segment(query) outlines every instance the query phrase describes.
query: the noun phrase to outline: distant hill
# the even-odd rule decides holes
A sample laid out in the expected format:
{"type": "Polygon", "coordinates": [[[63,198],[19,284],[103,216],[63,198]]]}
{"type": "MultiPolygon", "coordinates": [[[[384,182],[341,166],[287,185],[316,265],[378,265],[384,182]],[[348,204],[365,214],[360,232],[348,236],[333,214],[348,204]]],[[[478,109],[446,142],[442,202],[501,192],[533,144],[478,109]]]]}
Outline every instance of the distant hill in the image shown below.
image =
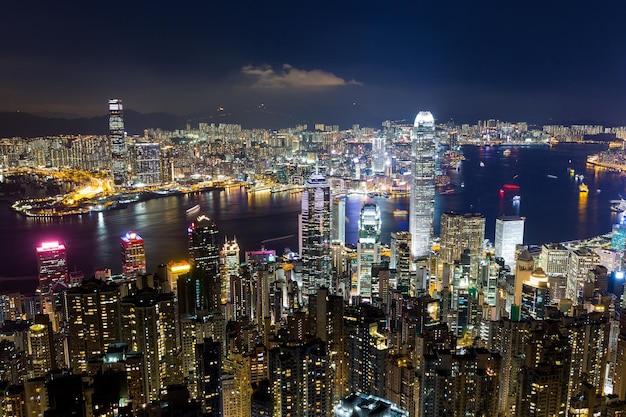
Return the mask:
{"type": "MultiPolygon", "coordinates": [[[[22,112],[0,112],[0,138],[13,137],[33,137],[66,134],[108,134],[108,115],[104,115],[90,118],[49,118],[22,112]]],[[[129,109],[124,111],[125,130],[131,135],[136,134],[142,134],[145,128],[160,128],[164,130],[174,130],[184,128],[187,120],[185,116],[178,116],[165,113],[155,113],[145,114],[129,109]]]]}

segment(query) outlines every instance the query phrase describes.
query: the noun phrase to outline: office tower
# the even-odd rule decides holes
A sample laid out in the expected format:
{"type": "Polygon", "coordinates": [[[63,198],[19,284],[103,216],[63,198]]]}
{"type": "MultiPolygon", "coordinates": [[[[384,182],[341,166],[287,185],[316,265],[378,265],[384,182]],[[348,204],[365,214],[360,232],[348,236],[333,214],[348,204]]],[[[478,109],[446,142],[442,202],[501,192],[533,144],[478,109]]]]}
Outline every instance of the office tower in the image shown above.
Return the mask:
{"type": "Polygon", "coordinates": [[[484,240],[485,222],[485,217],[480,214],[468,214],[462,215],[450,212],[441,214],[441,236],[440,248],[441,260],[445,263],[452,264],[456,261],[460,260],[462,253],[467,250],[470,257],[470,266],[469,277],[474,283],[478,276],[479,263],[482,253],[484,240]]]}
{"type": "Polygon", "coordinates": [[[204,215],[200,215],[188,228],[188,240],[189,258],[192,268],[198,268],[203,269],[211,273],[219,273],[219,257],[218,230],[216,224],[208,217],[204,215]]]}
{"type": "Polygon", "coordinates": [[[402,409],[392,402],[386,399],[370,395],[359,393],[353,393],[342,399],[334,406],[334,417],[360,416],[365,417],[369,416],[384,417],[407,417],[410,415],[408,411],[402,409]]]}
{"type": "Polygon", "coordinates": [[[158,185],[162,182],[160,165],[161,161],[160,154],[160,143],[136,143],[134,146],[134,184],[138,186],[153,186],[158,185]]]}
{"type": "Polygon", "coordinates": [[[419,370],[420,386],[420,416],[497,416],[501,361],[500,354],[490,352],[483,348],[475,349],[461,349],[454,353],[447,350],[437,350],[432,353],[423,355],[423,367],[419,370]]]}
{"type": "Polygon", "coordinates": [[[383,137],[376,137],[372,139],[372,171],[375,173],[383,173],[385,169],[386,149],[386,139],[383,137]]]}
{"type": "Polygon", "coordinates": [[[390,250],[391,254],[390,261],[390,269],[396,269],[396,288],[401,291],[405,288],[408,295],[408,289],[410,285],[411,261],[411,235],[407,232],[392,232],[391,235],[390,250]]]}
{"type": "Polygon", "coordinates": [[[160,172],[161,180],[163,184],[168,184],[173,182],[175,177],[174,172],[174,166],[175,154],[173,146],[162,146],[160,149],[160,172]]]}
{"type": "Polygon", "coordinates": [[[495,238],[495,256],[504,258],[506,264],[510,266],[513,269],[515,265],[515,255],[516,245],[523,245],[525,217],[513,216],[501,216],[496,219],[495,238]]]}
{"type": "Polygon", "coordinates": [[[238,276],[241,264],[240,255],[240,249],[235,236],[231,241],[226,240],[222,248],[222,256],[224,260],[222,267],[222,304],[225,304],[231,301],[231,276],[238,276]]]}
{"type": "Polygon", "coordinates": [[[331,369],[327,345],[318,339],[306,343],[290,344],[284,344],[269,351],[270,382],[273,396],[273,403],[274,415],[299,417],[312,416],[324,416],[329,415],[332,409],[331,398],[332,386],[331,369]]]}
{"type": "Polygon", "coordinates": [[[522,321],[529,318],[538,319],[546,319],[546,307],[551,303],[550,289],[547,276],[541,268],[536,268],[530,275],[529,279],[522,283],[522,294],[520,310],[522,321]]]}
{"type": "Polygon", "coordinates": [[[589,271],[593,269],[595,265],[598,265],[600,257],[596,253],[586,248],[582,248],[570,252],[570,257],[568,266],[566,295],[568,299],[572,300],[574,304],[578,304],[578,297],[582,295],[582,290],[587,278],[589,271]]]}
{"type": "Polygon", "coordinates": [[[351,309],[347,309],[344,316],[346,320],[344,324],[345,328],[345,356],[347,372],[347,392],[367,392],[379,396],[385,396],[385,363],[389,349],[387,337],[385,333],[386,325],[386,317],[381,310],[365,304],[362,304],[351,309]]]}
{"type": "Polygon", "coordinates": [[[29,378],[37,378],[42,377],[55,368],[55,353],[53,339],[52,323],[47,315],[37,315],[35,319],[35,323],[29,327],[28,338],[28,350],[31,360],[31,368],[29,374],[29,378]]]}
{"type": "Polygon", "coordinates": [[[345,197],[332,197],[332,213],[331,242],[339,242],[343,245],[345,245],[345,220],[346,216],[345,211],[346,204],[345,197]]]}
{"type": "Polygon", "coordinates": [[[330,199],[330,187],[324,176],[318,174],[314,174],[309,177],[302,193],[300,221],[300,247],[302,262],[302,271],[303,293],[307,296],[316,292],[318,288],[324,286],[334,290],[332,279],[332,263],[330,247],[330,228],[331,222],[330,199]]]}
{"type": "Polygon", "coordinates": [[[190,265],[187,261],[182,261],[178,262],[174,261],[169,261],[166,267],[166,272],[167,288],[164,288],[164,292],[172,292],[177,294],[178,290],[177,289],[178,279],[182,276],[188,275],[191,269],[190,265]]]}
{"type": "Polygon", "coordinates": [[[120,299],[120,306],[122,321],[121,341],[129,344],[132,350],[141,352],[144,356],[145,370],[145,398],[149,401],[157,399],[161,388],[179,381],[177,361],[179,349],[179,342],[177,316],[174,293],[163,294],[150,287],[144,287],[132,295],[120,299]]]}
{"type": "Polygon", "coordinates": [[[409,229],[412,239],[412,254],[413,258],[428,256],[432,250],[430,241],[433,229],[433,225],[435,189],[435,163],[436,151],[435,122],[431,112],[422,111],[417,114],[411,134],[412,148],[412,158],[409,221],[409,229]]]}
{"type": "Polygon", "coordinates": [[[210,338],[205,338],[203,342],[196,345],[196,354],[198,366],[198,382],[199,398],[202,403],[203,410],[210,415],[222,416],[222,358],[223,352],[221,344],[210,338]]]}
{"type": "Polygon", "coordinates": [[[127,279],[134,279],[138,275],[146,273],[146,261],[144,241],[139,235],[133,232],[129,232],[120,238],[122,270],[122,275],[127,279]]]}
{"type": "Polygon", "coordinates": [[[623,270],[623,257],[624,255],[622,251],[620,251],[598,247],[599,248],[594,248],[594,252],[599,255],[599,264],[605,266],[609,274],[615,271],[619,271],[623,270]]]}
{"type": "Polygon", "coordinates": [[[119,186],[125,186],[127,182],[127,149],[125,139],[122,99],[109,99],[109,132],[111,147],[112,171],[113,175],[114,185],[119,186]]]}
{"type": "Polygon", "coordinates": [[[357,294],[364,298],[369,299],[372,295],[372,265],[380,262],[380,247],[381,217],[379,208],[377,204],[367,203],[362,206],[359,219],[358,230],[357,261],[357,294]]]}
{"type": "Polygon", "coordinates": [[[49,242],[43,242],[40,246],[36,248],[38,265],[39,290],[43,293],[47,293],[52,283],[59,281],[66,282],[68,279],[67,255],[65,246],[57,241],[51,241],[49,242]]]}
{"type": "Polygon", "coordinates": [[[119,302],[120,295],[118,285],[94,279],[87,279],[81,286],[69,288],[66,294],[68,306],[68,330],[69,336],[68,341],[71,366],[75,373],[80,373],[86,371],[88,359],[94,355],[104,353],[109,344],[119,341],[121,336],[121,316],[119,302]]]}
{"type": "Polygon", "coordinates": [[[216,225],[211,219],[204,215],[200,215],[188,228],[188,245],[190,262],[192,266],[192,274],[193,288],[195,292],[195,308],[201,310],[205,310],[209,312],[216,312],[220,310],[222,288],[221,284],[220,265],[220,249],[218,241],[218,230],[216,225]]]}
{"type": "Polygon", "coordinates": [[[540,266],[548,276],[566,276],[568,272],[569,256],[569,251],[566,247],[559,243],[548,243],[542,245],[542,248],[540,258],[540,266]]]}
{"type": "Polygon", "coordinates": [[[519,253],[516,259],[514,292],[513,303],[516,306],[521,307],[523,283],[529,280],[532,272],[535,268],[535,262],[530,252],[526,249],[519,253]]]}

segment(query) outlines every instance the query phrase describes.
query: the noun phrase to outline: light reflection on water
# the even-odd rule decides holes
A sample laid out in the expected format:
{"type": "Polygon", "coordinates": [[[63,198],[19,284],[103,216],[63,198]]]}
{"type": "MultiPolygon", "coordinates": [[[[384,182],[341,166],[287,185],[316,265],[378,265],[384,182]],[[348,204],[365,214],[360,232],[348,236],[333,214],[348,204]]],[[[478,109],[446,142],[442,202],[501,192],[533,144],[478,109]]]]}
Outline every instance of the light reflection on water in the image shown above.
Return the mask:
{"type": "MultiPolygon", "coordinates": [[[[7,203],[0,203],[0,276],[36,275],[35,247],[43,240],[61,240],[68,248],[68,264],[90,274],[94,266],[109,266],[115,272],[121,271],[119,237],[132,229],[145,239],[149,271],[154,271],[159,263],[187,257],[186,232],[188,224],[199,214],[206,214],[216,222],[222,239],[236,237],[243,251],[259,248],[263,240],[290,235],[296,235],[286,239],[271,242],[267,246],[280,252],[287,246],[297,251],[297,216],[300,209],[300,194],[260,192],[248,194],[243,188],[160,198],[132,205],[125,209],[60,219],[44,220],[25,218],[11,211],[7,203]],[[201,209],[193,213],[186,212],[197,203],[201,209]]],[[[448,172],[456,194],[436,195],[435,206],[435,220],[446,210],[460,213],[479,212],[486,216],[486,237],[493,239],[496,216],[504,214],[519,214],[526,217],[526,243],[539,243],[588,237],[609,232],[617,217],[610,210],[610,201],[626,195],[626,180],[617,174],[585,167],[585,156],[600,148],[591,146],[559,145],[551,149],[513,148],[510,156],[504,157],[501,148],[465,148],[466,159],[458,170],[448,172]],[[583,174],[590,191],[586,197],[579,193],[575,179],[567,172],[568,167],[583,174]],[[506,183],[517,183],[521,189],[500,196],[499,190],[506,183]],[[521,204],[514,206],[511,199],[516,193],[521,196],[521,204]]],[[[408,216],[393,216],[394,209],[408,210],[408,197],[373,199],[379,204],[383,220],[382,241],[388,244],[391,231],[408,230],[408,216]]],[[[373,200],[365,196],[351,195],[346,199],[346,241],[356,244],[358,219],[362,203],[373,200]]],[[[439,223],[435,221],[435,234],[439,234],[439,223]]]]}

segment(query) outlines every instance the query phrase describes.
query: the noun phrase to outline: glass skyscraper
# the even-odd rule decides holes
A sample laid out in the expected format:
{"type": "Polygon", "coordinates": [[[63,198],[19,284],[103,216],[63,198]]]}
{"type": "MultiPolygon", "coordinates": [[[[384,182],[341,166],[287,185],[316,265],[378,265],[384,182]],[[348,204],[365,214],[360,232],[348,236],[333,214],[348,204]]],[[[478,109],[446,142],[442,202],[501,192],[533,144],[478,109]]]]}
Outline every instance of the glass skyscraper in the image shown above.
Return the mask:
{"type": "Polygon", "coordinates": [[[411,251],[414,258],[430,255],[431,247],[431,237],[433,228],[435,185],[435,159],[436,155],[435,122],[431,113],[427,111],[421,111],[416,116],[411,134],[412,148],[412,159],[409,220],[409,231],[411,235],[411,251]]]}
{"type": "Polygon", "coordinates": [[[303,293],[307,295],[315,293],[320,286],[332,287],[332,262],[330,244],[331,209],[330,204],[330,187],[325,177],[314,173],[307,181],[302,193],[300,223],[301,253],[303,268],[302,274],[303,286],[303,293]]]}
{"type": "Polygon", "coordinates": [[[126,172],[127,170],[127,150],[124,132],[123,107],[121,99],[109,99],[109,130],[111,147],[112,167],[113,178],[115,185],[125,185],[127,178],[126,172]]]}

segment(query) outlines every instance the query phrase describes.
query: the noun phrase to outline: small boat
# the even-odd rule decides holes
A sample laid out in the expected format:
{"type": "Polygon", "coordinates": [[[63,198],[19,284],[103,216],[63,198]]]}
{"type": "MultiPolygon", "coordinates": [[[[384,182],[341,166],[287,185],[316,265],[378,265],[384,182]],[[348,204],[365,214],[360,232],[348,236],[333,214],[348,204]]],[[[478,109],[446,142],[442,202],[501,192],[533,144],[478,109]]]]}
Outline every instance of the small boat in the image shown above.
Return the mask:
{"type": "Polygon", "coordinates": [[[454,194],[455,192],[455,190],[453,189],[447,189],[439,193],[443,195],[448,194],[454,194]]]}
{"type": "Polygon", "coordinates": [[[521,199],[521,196],[517,195],[516,195],[512,198],[512,202],[515,203],[519,203],[521,199]]]}
{"type": "Polygon", "coordinates": [[[620,200],[617,204],[613,204],[611,207],[611,211],[622,213],[620,212],[626,212],[626,200],[622,199],[620,199],[620,200]]]}
{"type": "Polygon", "coordinates": [[[509,156],[511,154],[511,150],[510,149],[506,149],[503,151],[503,155],[505,156],[509,156]]]}
{"type": "Polygon", "coordinates": [[[480,167],[484,167],[485,166],[484,162],[481,161],[480,163],[480,167]]]}
{"type": "Polygon", "coordinates": [[[397,209],[393,211],[393,215],[397,217],[406,216],[408,215],[408,211],[403,209],[397,209]]]}
{"type": "Polygon", "coordinates": [[[579,191],[582,193],[587,193],[589,191],[588,187],[585,183],[581,183],[579,186],[579,191]]]}
{"type": "Polygon", "coordinates": [[[504,184],[503,187],[503,189],[508,190],[516,190],[520,189],[520,186],[515,184],[504,184]]]}
{"type": "Polygon", "coordinates": [[[553,179],[557,179],[558,177],[554,175],[550,174],[548,174],[547,177],[553,179]]]}
{"type": "Polygon", "coordinates": [[[188,214],[192,213],[200,209],[200,206],[197,204],[187,209],[186,212],[188,214]]]}

